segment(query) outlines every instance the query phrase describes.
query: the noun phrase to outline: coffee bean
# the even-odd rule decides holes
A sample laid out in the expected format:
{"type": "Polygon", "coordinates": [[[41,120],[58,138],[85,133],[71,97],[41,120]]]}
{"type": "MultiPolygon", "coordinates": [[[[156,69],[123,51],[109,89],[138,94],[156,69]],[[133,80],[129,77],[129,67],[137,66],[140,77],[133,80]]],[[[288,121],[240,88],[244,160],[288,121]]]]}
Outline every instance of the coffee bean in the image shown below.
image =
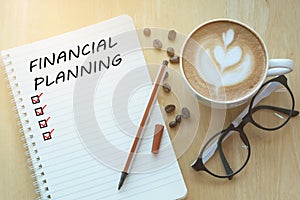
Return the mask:
{"type": "Polygon", "coordinates": [[[176,127],[177,123],[176,121],[172,121],[169,123],[169,127],[172,128],[176,127]]]}
{"type": "Polygon", "coordinates": [[[177,116],[176,114],[175,120],[178,124],[179,122],[180,124],[182,117],[179,113],[177,116]]]}
{"type": "Polygon", "coordinates": [[[174,49],[172,47],[168,47],[167,49],[167,53],[169,57],[173,57],[174,55],[174,49]]]}
{"type": "Polygon", "coordinates": [[[168,61],[167,60],[163,60],[162,64],[167,66],[168,65],[168,61]]]}
{"type": "Polygon", "coordinates": [[[163,87],[163,90],[167,93],[169,93],[171,91],[171,87],[168,83],[164,83],[162,87],[163,87]]]}
{"type": "Polygon", "coordinates": [[[149,37],[151,34],[151,32],[150,28],[144,28],[143,32],[146,37],[149,37]]]}
{"type": "Polygon", "coordinates": [[[176,56],[174,56],[170,58],[170,63],[175,64],[179,63],[179,57],[175,55],[176,56]]]}
{"type": "Polygon", "coordinates": [[[176,34],[175,30],[170,30],[168,34],[168,39],[172,41],[175,40],[176,36],[176,34]]]}
{"type": "Polygon", "coordinates": [[[153,44],[154,48],[159,49],[161,49],[163,45],[162,44],[160,40],[159,39],[155,39],[153,42],[153,44]]]}
{"type": "Polygon", "coordinates": [[[181,113],[182,117],[186,119],[188,119],[190,116],[190,112],[187,107],[183,107],[181,113]]]}
{"type": "Polygon", "coordinates": [[[170,73],[166,72],[164,78],[164,80],[168,78],[169,74],[170,73]]]}
{"type": "Polygon", "coordinates": [[[169,113],[173,112],[176,108],[175,105],[171,104],[170,104],[166,106],[165,109],[166,112],[169,113]]]}

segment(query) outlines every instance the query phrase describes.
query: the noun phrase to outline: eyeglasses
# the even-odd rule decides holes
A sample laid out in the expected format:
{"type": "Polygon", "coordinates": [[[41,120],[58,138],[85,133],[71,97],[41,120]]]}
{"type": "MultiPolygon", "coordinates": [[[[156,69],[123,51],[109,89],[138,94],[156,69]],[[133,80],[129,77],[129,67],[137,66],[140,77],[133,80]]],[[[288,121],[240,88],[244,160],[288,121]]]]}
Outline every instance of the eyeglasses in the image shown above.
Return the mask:
{"type": "Polygon", "coordinates": [[[297,116],[299,112],[294,110],[294,103],[295,105],[294,97],[287,83],[287,78],[283,75],[281,75],[264,83],[252,99],[249,106],[225,129],[212,136],[204,145],[197,160],[191,166],[197,171],[204,171],[218,178],[227,178],[230,180],[245,167],[249,160],[251,152],[250,143],[244,131],[244,128],[249,122],[259,128],[264,130],[271,131],[279,129],[285,125],[289,121],[291,117],[297,116]],[[265,98],[273,93],[272,101],[267,101],[265,98]]]}

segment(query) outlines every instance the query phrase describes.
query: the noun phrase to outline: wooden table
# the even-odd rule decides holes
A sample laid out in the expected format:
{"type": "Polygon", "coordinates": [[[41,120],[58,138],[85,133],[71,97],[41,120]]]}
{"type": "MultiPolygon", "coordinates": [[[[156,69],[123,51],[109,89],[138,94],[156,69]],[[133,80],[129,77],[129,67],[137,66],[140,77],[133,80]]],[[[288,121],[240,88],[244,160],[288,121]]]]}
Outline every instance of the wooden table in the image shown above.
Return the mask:
{"type": "MultiPolygon", "coordinates": [[[[296,100],[296,109],[299,110],[300,98],[299,88],[300,80],[299,60],[300,32],[300,2],[296,0],[264,0],[251,1],[235,0],[159,1],[65,1],[61,0],[53,1],[18,1],[0,0],[0,49],[2,50],[53,36],[98,22],[123,14],[127,14],[132,17],[137,28],[150,27],[157,27],[168,30],[173,29],[185,36],[199,24],[210,19],[224,17],[237,19],[253,27],[264,39],[269,49],[269,57],[288,57],[295,60],[295,71],[288,75],[288,82],[294,93],[296,100]]],[[[204,173],[195,172],[190,166],[191,162],[196,158],[210,123],[210,109],[199,104],[200,121],[193,119],[193,124],[199,126],[196,136],[192,144],[179,159],[180,164],[188,190],[187,199],[300,199],[300,193],[298,181],[300,180],[300,128],[299,117],[292,119],[290,123],[283,128],[271,134],[256,128],[252,125],[245,127],[252,146],[252,155],[248,164],[244,170],[231,181],[217,179],[204,173]]],[[[0,199],[33,199],[35,194],[22,143],[12,108],[4,75],[1,75],[0,84],[0,180],[0,199]]],[[[193,100],[185,97],[188,93],[181,81],[173,80],[174,93],[188,103],[193,100]]],[[[148,55],[145,51],[147,62],[159,63],[166,55],[156,53],[148,55]]],[[[227,111],[226,121],[230,122],[240,112],[242,108],[227,111]]],[[[159,95],[159,102],[163,104],[175,98],[159,95]]],[[[171,65],[175,72],[179,69],[179,65],[171,65]]],[[[170,136],[174,137],[175,132],[170,130],[170,136]]],[[[184,130],[189,131],[188,127],[184,130]]]]}

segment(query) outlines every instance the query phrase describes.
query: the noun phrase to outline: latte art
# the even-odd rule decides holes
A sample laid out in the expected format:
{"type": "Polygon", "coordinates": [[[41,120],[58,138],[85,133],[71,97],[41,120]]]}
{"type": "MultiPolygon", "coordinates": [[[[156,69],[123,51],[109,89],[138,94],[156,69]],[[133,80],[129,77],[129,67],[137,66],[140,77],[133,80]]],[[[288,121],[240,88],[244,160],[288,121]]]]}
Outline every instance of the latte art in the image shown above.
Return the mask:
{"type": "Polygon", "coordinates": [[[234,39],[234,31],[231,29],[230,28],[227,32],[222,34],[223,44],[223,46],[221,46],[217,45],[214,49],[214,57],[221,67],[222,72],[225,68],[226,68],[231,66],[239,62],[242,56],[242,51],[240,47],[239,46],[235,46],[230,49],[229,50],[228,45],[232,43],[234,39]]]}
{"type": "Polygon", "coordinates": [[[230,101],[239,99],[250,93],[263,81],[266,71],[266,51],[262,43],[255,33],[246,27],[233,21],[222,20],[220,21],[213,21],[203,25],[191,34],[184,47],[182,53],[182,67],[184,75],[192,88],[200,94],[208,99],[220,101],[230,101]]]}
{"type": "MultiPolygon", "coordinates": [[[[195,55],[200,59],[195,58],[195,66],[202,78],[208,83],[216,86],[217,87],[233,85],[237,84],[241,82],[246,79],[251,71],[252,66],[251,65],[250,52],[243,51],[243,47],[235,46],[232,44],[235,38],[235,34],[233,29],[230,29],[222,34],[222,38],[221,45],[217,45],[213,47],[209,47],[209,49],[205,50],[205,46],[199,46],[195,55]],[[208,67],[207,64],[208,63],[207,58],[208,55],[211,59],[215,61],[214,64],[208,67]]],[[[206,43],[210,44],[211,42],[209,38],[206,43]]],[[[215,42],[216,38],[210,38],[215,42]]]]}

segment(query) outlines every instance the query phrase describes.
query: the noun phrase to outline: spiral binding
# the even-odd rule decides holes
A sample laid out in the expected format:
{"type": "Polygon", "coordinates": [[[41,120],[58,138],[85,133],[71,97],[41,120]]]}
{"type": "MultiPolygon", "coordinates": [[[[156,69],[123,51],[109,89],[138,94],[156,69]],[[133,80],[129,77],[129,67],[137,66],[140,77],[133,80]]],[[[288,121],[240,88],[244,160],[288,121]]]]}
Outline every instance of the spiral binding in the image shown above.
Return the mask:
{"type": "Polygon", "coordinates": [[[34,179],[33,184],[35,188],[35,193],[40,196],[36,199],[52,199],[50,193],[49,195],[50,190],[47,184],[45,173],[43,170],[43,166],[41,162],[41,159],[39,155],[39,151],[37,150],[34,136],[32,133],[32,128],[30,125],[30,121],[27,117],[26,107],[23,103],[24,100],[22,96],[19,88],[19,84],[17,81],[17,77],[14,73],[13,63],[10,59],[10,54],[0,56],[1,66],[5,68],[4,73],[5,78],[8,83],[8,88],[10,89],[9,96],[13,105],[13,110],[16,112],[17,124],[18,125],[20,134],[22,134],[21,139],[23,141],[23,145],[25,149],[25,154],[27,158],[27,162],[29,165],[29,169],[33,172],[31,176],[34,179]]]}

